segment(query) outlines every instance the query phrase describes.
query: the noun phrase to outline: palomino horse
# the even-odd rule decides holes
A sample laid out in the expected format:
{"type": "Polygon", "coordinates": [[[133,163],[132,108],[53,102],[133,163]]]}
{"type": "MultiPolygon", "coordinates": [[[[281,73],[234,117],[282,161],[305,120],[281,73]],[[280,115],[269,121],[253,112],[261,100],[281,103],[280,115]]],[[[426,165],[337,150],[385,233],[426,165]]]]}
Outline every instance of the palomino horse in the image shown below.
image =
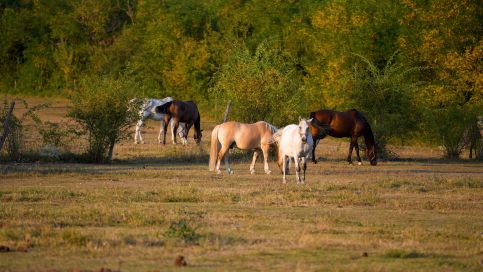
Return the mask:
{"type": "Polygon", "coordinates": [[[231,121],[216,126],[212,131],[209,170],[212,171],[216,170],[219,175],[221,173],[220,169],[221,159],[224,158],[226,167],[228,173],[232,175],[233,171],[229,166],[228,155],[228,150],[234,147],[245,150],[254,150],[253,159],[250,168],[250,173],[255,174],[254,166],[260,150],[262,151],[264,158],[264,167],[265,173],[270,174],[271,172],[268,163],[268,154],[272,136],[278,129],[274,126],[266,122],[262,121],[252,124],[247,124],[231,121]]]}
{"type": "MultiPolygon", "coordinates": [[[[177,130],[180,123],[186,123],[185,132],[186,138],[190,129],[194,125],[195,128],[194,137],[195,142],[199,144],[201,142],[202,132],[200,124],[200,114],[198,110],[197,106],[194,102],[190,101],[180,101],[174,100],[169,102],[168,102],[163,105],[156,108],[157,113],[165,114],[164,134],[166,134],[167,125],[171,119],[174,121],[174,126],[173,131],[177,130]]],[[[165,136],[164,139],[163,145],[165,142],[165,136]]]]}
{"type": "Polygon", "coordinates": [[[278,160],[277,162],[283,173],[283,183],[286,183],[286,174],[288,170],[287,160],[291,160],[293,157],[295,164],[297,184],[301,183],[305,183],[305,178],[307,165],[307,161],[313,146],[313,141],[309,125],[312,120],[311,119],[307,120],[299,117],[299,125],[292,124],[285,127],[276,132],[273,136],[273,140],[278,143],[278,160]],[[303,178],[300,177],[301,165],[303,168],[303,178]]]}
{"type": "Polygon", "coordinates": [[[323,139],[328,135],[333,137],[340,138],[347,137],[351,138],[348,159],[349,164],[352,164],[352,151],[355,146],[357,156],[358,164],[362,164],[359,152],[358,138],[363,135],[364,137],[366,148],[365,152],[370,161],[373,166],[377,164],[377,160],[374,137],[370,126],[367,120],[361,113],[354,109],[352,109],[345,112],[339,112],[328,110],[320,110],[310,113],[310,118],[312,118],[311,126],[311,131],[314,142],[312,153],[312,159],[313,163],[317,163],[315,156],[315,150],[319,139],[323,139]]]}
{"type": "MultiPolygon", "coordinates": [[[[158,142],[161,143],[161,136],[165,130],[165,120],[164,122],[165,115],[156,112],[156,107],[158,107],[165,104],[165,103],[173,101],[173,97],[167,97],[163,99],[145,99],[141,100],[136,98],[131,100],[130,103],[135,106],[140,106],[139,113],[139,119],[136,125],[134,137],[135,144],[144,143],[144,140],[141,131],[143,124],[146,119],[152,119],[161,122],[160,129],[158,136],[158,142]]],[[[185,144],[187,143],[187,135],[186,128],[184,123],[181,123],[177,131],[180,136],[182,143],[185,144]]],[[[173,144],[176,144],[175,140],[174,131],[174,124],[175,123],[171,122],[173,144]]],[[[164,133],[164,137],[166,137],[166,133],[164,133]]]]}

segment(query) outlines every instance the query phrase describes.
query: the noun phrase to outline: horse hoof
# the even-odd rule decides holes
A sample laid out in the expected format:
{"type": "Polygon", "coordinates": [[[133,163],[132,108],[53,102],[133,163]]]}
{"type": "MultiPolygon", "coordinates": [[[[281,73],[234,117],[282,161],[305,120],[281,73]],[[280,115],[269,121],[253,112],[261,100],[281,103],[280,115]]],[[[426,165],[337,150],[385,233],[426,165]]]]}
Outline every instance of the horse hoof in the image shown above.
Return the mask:
{"type": "Polygon", "coordinates": [[[251,169],[250,172],[250,174],[253,174],[251,175],[255,174],[255,170],[253,169],[251,169]]]}
{"type": "Polygon", "coordinates": [[[134,144],[139,144],[139,142],[134,142],[134,144]]]}
{"type": "Polygon", "coordinates": [[[217,170],[217,174],[219,175],[223,173],[219,170],[217,170]]]}
{"type": "Polygon", "coordinates": [[[233,170],[232,170],[228,170],[228,172],[230,175],[235,173],[234,172],[233,170]]]}
{"type": "Polygon", "coordinates": [[[271,170],[265,170],[266,175],[267,174],[271,174],[271,170]]]}
{"type": "Polygon", "coordinates": [[[358,165],[362,165],[362,162],[358,162],[358,165]]]}
{"type": "Polygon", "coordinates": [[[315,160],[311,161],[315,164],[317,164],[317,161],[315,160]]]}

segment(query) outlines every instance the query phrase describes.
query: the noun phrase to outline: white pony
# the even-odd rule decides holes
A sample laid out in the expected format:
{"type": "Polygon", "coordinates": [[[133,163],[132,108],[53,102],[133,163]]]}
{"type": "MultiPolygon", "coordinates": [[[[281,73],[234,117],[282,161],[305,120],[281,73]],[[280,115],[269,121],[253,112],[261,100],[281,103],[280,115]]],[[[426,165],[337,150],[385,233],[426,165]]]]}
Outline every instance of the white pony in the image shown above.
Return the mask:
{"type": "Polygon", "coordinates": [[[277,162],[283,173],[283,183],[286,183],[286,174],[288,171],[288,164],[290,159],[293,158],[295,164],[297,184],[301,183],[305,183],[305,174],[307,166],[307,161],[309,158],[313,145],[313,139],[310,132],[309,124],[312,119],[307,120],[299,117],[299,125],[291,124],[281,129],[273,135],[273,140],[277,142],[278,148],[278,162],[277,162]],[[303,168],[303,178],[300,177],[300,171],[301,165],[303,168]]]}
{"type": "MultiPolygon", "coordinates": [[[[140,119],[138,121],[136,125],[134,137],[134,144],[144,143],[144,139],[141,132],[141,128],[143,124],[145,119],[152,119],[160,122],[160,131],[158,137],[158,142],[162,144],[161,136],[164,135],[165,115],[160,113],[156,112],[156,108],[174,100],[172,97],[167,97],[163,99],[145,99],[140,102],[141,106],[139,112],[140,119]]],[[[186,123],[179,123],[179,126],[177,132],[181,139],[182,145],[188,144],[187,137],[186,123]]],[[[171,122],[171,132],[173,144],[176,144],[174,134],[174,124],[175,123],[171,122]]],[[[139,103],[139,99],[136,98],[129,101],[133,104],[139,103]]]]}

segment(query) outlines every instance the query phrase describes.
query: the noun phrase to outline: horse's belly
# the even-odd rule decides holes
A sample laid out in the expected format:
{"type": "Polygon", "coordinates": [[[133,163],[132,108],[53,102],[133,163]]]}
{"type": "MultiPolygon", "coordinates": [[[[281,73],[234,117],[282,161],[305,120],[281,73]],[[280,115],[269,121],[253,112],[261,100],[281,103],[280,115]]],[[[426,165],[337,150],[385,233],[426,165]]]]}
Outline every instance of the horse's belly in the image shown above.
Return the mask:
{"type": "Polygon", "coordinates": [[[242,138],[238,139],[235,140],[237,148],[242,149],[251,149],[260,148],[260,140],[257,141],[257,140],[242,138]]]}

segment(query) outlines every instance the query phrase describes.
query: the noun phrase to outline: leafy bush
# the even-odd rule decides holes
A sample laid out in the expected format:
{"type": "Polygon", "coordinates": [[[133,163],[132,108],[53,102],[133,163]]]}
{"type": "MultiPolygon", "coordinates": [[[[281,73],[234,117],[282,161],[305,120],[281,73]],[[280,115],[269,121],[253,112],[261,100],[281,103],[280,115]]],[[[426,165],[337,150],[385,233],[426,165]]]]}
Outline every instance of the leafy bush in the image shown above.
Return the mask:
{"type": "Polygon", "coordinates": [[[133,96],[131,91],[136,89],[136,86],[124,78],[117,79],[93,77],[84,79],[77,90],[71,95],[72,109],[68,115],[81,125],[83,131],[87,134],[89,145],[86,153],[88,161],[97,162],[103,162],[111,159],[114,146],[119,141],[128,137],[128,130],[138,117],[138,111],[130,111],[130,105],[129,101],[133,96]]]}
{"type": "MultiPolygon", "coordinates": [[[[473,107],[469,105],[463,106],[455,105],[451,105],[444,108],[431,110],[427,111],[427,120],[429,121],[428,128],[428,137],[432,138],[434,142],[435,142],[443,147],[444,157],[451,159],[457,159],[467,145],[467,141],[471,139],[466,139],[465,131],[470,128],[476,126],[478,110],[477,107],[473,107]]],[[[478,143],[481,143],[480,137],[474,140],[478,143]]],[[[478,152],[480,148],[477,143],[477,150],[478,152]]]]}
{"type": "Polygon", "coordinates": [[[165,237],[170,238],[174,238],[179,239],[188,245],[197,244],[200,239],[201,239],[201,235],[197,233],[195,229],[189,225],[189,223],[184,219],[177,221],[172,221],[168,229],[165,233],[165,237]]]}
{"type": "MultiPolygon", "coordinates": [[[[302,82],[297,74],[291,57],[271,42],[265,41],[258,45],[253,55],[244,45],[235,45],[227,62],[215,75],[214,84],[210,91],[216,101],[222,101],[224,106],[228,100],[232,100],[232,119],[242,122],[253,122],[264,120],[279,125],[284,125],[291,121],[295,121],[301,113],[306,112],[304,100],[299,90],[302,82]]],[[[222,105],[220,112],[225,109],[222,105]]]]}

